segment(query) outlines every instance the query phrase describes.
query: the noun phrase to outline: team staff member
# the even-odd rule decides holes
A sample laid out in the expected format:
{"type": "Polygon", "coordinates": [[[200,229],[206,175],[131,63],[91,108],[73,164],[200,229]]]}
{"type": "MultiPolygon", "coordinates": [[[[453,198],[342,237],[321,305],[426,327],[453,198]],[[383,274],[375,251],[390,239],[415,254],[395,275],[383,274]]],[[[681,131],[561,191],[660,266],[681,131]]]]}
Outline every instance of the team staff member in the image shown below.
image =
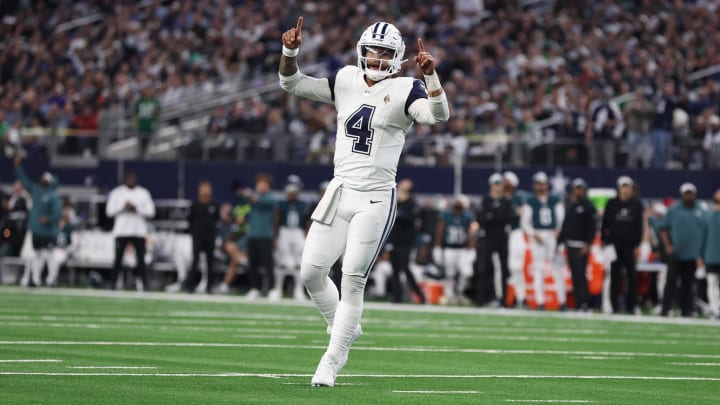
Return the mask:
{"type": "Polygon", "coordinates": [[[136,174],[128,171],[124,178],[124,183],[112,190],[108,197],[106,207],[106,216],[114,218],[113,234],[115,238],[115,254],[112,279],[113,283],[112,288],[117,288],[117,279],[122,266],[122,262],[126,246],[130,243],[134,249],[137,261],[136,273],[136,284],[138,290],[143,290],[147,287],[145,258],[146,248],[146,238],[149,232],[148,225],[148,219],[155,216],[155,205],[148,190],[138,185],[136,174]]]}
{"type": "Polygon", "coordinates": [[[578,310],[585,311],[590,307],[590,300],[586,272],[590,249],[597,230],[597,212],[594,206],[587,198],[587,184],[582,178],[577,178],[572,182],[573,192],[573,199],[567,209],[558,239],[558,245],[563,244],[567,247],[568,260],[571,271],[573,286],[573,292],[578,310]]]}
{"type": "Polygon", "coordinates": [[[617,180],[618,196],[609,200],[604,211],[601,230],[602,240],[605,245],[613,245],[616,252],[617,259],[611,264],[611,289],[610,294],[612,307],[615,314],[621,310],[619,301],[621,281],[623,280],[622,271],[624,267],[626,274],[627,287],[625,305],[626,312],[631,314],[635,312],[637,290],[636,283],[636,259],[639,254],[639,246],[643,238],[644,226],[644,208],[641,202],[635,196],[633,180],[627,176],[622,176],[617,180]]]}
{"type": "Polygon", "coordinates": [[[509,231],[512,223],[516,217],[515,210],[511,201],[504,196],[504,179],[501,174],[495,173],[489,177],[489,193],[482,201],[477,218],[480,227],[477,250],[476,282],[477,304],[482,305],[499,298],[502,306],[506,305],[506,292],[509,275],[508,262],[508,251],[509,231]],[[499,294],[495,291],[494,276],[496,270],[492,258],[494,253],[498,254],[500,263],[501,279],[501,290],[499,294]]]}
{"type": "Polygon", "coordinates": [[[509,234],[508,265],[516,297],[516,306],[521,307],[528,305],[525,300],[526,292],[525,273],[524,268],[527,245],[526,238],[523,230],[520,226],[520,220],[525,202],[530,195],[527,191],[517,189],[519,185],[519,180],[516,174],[507,170],[503,175],[504,179],[504,192],[505,198],[509,199],[513,206],[514,214],[514,218],[511,222],[511,229],[509,234]]]}
{"type": "Polygon", "coordinates": [[[689,317],[692,313],[692,285],[697,264],[702,263],[703,249],[703,239],[705,231],[705,213],[696,201],[696,187],[691,183],[685,183],[680,186],[681,201],[669,209],[662,228],[661,237],[667,253],[670,257],[663,299],[661,316],[667,316],[672,306],[679,276],[681,283],[680,296],[679,300],[682,316],[689,317]]]}
{"type": "Polygon", "coordinates": [[[193,243],[193,258],[191,270],[186,280],[185,290],[193,292],[200,277],[198,266],[201,253],[204,253],[207,267],[207,277],[206,292],[210,294],[213,283],[213,264],[215,245],[217,234],[217,226],[220,219],[220,210],[218,204],[213,201],[212,186],[210,182],[204,181],[198,185],[198,199],[192,204],[188,218],[190,227],[190,232],[193,243]]]}
{"type": "Polygon", "coordinates": [[[256,194],[250,197],[251,209],[247,218],[247,236],[248,270],[249,279],[251,288],[246,297],[251,300],[256,299],[260,296],[264,284],[270,289],[269,298],[278,300],[281,296],[280,291],[275,290],[273,246],[274,242],[274,224],[275,202],[270,192],[272,183],[272,176],[263,173],[256,176],[256,194]]]}
{"type": "Polygon", "coordinates": [[[393,295],[392,302],[399,303],[403,301],[403,288],[400,281],[400,273],[405,274],[406,281],[411,290],[415,293],[423,304],[425,300],[424,294],[417,284],[413,274],[410,270],[409,265],[411,251],[415,243],[417,234],[418,222],[418,208],[412,193],[413,184],[411,180],[405,179],[398,183],[397,212],[395,223],[390,235],[390,243],[393,247],[390,251],[390,259],[393,271],[391,280],[392,280],[393,295]]]}
{"type": "Polygon", "coordinates": [[[706,232],[704,240],[703,261],[699,264],[705,266],[707,271],[707,293],[710,307],[711,317],[718,319],[720,316],[720,249],[718,248],[720,245],[720,189],[715,192],[713,199],[713,209],[708,212],[706,216],[706,232]]]}

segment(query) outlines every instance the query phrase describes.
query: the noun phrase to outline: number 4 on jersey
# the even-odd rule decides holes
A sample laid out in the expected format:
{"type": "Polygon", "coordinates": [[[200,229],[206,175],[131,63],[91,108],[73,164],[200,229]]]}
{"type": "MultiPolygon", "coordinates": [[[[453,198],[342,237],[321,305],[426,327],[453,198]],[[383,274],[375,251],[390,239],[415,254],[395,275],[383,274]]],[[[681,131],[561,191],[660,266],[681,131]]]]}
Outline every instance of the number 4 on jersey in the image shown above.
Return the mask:
{"type": "Polygon", "coordinates": [[[375,109],[376,107],[364,104],[345,121],[346,132],[347,136],[353,139],[352,152],[368,155],[370,154],[374,130],[371,127],[371,123],[375,109]]]}

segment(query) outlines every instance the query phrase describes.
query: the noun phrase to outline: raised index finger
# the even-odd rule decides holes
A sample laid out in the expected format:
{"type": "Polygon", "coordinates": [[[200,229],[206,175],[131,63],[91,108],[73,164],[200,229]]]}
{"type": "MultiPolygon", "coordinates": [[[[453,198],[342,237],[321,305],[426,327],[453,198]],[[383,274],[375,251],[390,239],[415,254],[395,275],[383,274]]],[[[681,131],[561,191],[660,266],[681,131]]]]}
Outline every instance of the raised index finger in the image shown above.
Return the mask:
{"type": "Polygon", "coordinates": [[[423,44],[422,39],[418,38],[418,44],[419,52],[425,52],[425,49],[423,44]]]}
{"type": "Polygon", "coordinates": [[[298,32],[301,31],[302,28],[303,18],[301,15],[298,19],[296,27],[296,31],[298,32]]]}

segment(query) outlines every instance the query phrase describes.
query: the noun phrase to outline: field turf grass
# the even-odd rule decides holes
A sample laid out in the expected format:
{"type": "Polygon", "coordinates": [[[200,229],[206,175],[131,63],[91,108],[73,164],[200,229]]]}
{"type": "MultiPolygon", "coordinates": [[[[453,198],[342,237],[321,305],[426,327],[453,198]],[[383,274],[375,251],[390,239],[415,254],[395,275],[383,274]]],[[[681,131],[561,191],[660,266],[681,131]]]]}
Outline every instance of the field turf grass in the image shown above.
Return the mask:
{"type": "Polygon", "coordinates": [[[329,339],[322,320],[311,304],[251,302],[236,296],[193,296],[157,293],[114,293],[90,290],[31,290],[0,287],[0,404],[126,403],[171,404],[186,403],[341,404],[372,403],[452,404],[555,403],[632,404],[720,404],[720,322],[639,317],[566,314],[474,309],[367,304],[363,319],[365,333],[355,346],[335,388],[310,388],[309,381],[329,339]]]}

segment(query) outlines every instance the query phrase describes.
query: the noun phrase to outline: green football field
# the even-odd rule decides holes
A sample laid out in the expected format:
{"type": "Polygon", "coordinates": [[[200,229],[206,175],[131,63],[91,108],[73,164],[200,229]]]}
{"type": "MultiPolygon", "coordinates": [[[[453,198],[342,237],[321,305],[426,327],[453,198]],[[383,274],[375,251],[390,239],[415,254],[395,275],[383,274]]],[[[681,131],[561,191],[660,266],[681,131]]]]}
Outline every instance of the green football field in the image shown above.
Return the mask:
{"type": "Polygon", "coordinates": [[[310,304],[251,302],[235,296],[193,296],[156,293],[111,293],[93,290],[30,290],[0,287],[0,404],[58,403],[270,403],[293,404],[378,403],[480,403],[707,404],[720,402],[720,322],[640,317],[566,314],[456,308],[367,304],[363,319],[365,334],[353,347],[349,361],[333,388],[313,388],[308,384],[328,340],[323,322],[310,304]]]}

